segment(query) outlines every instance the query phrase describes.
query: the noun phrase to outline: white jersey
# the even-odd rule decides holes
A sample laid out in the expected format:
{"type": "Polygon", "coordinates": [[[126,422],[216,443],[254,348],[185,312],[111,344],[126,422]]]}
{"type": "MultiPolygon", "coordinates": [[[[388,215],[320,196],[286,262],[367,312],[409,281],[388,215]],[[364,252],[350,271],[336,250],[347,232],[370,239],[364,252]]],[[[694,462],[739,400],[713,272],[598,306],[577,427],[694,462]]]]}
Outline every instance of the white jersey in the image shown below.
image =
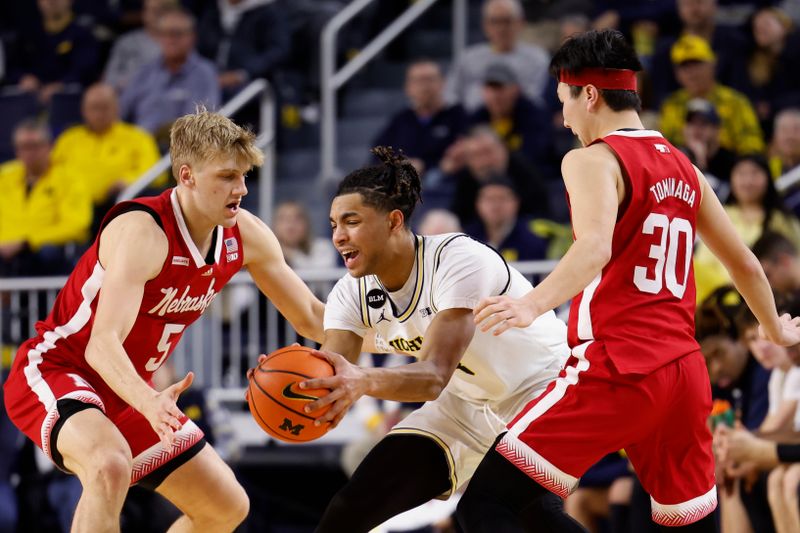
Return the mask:
{"type": "MultiPolygon", "coordinates": [[[[336,284],[327,301],[324,322],[324,330],[347,330],[362,336],[371,328],[396,351],[418,357],[423,346],[427,329],[438,313],[451,308],[474,308],[483,297],[506,294],[518,298],[532,289],[532,285],[516,270],[508,266],[501,256],[491,248],[463,234],[445,234],[433,236],[417,236],[416,260],[412,273],[403,288],[393,294],[385,290],[377,276],[370,275],[357,279],[347,274],[336,284]]],[[[448,391],[468,401],[497,403],[530,388],[538,388],[554,378],[552,369],[563,365],[570,353],[566,341],[566,325],[549,310],[524,329],[514,328],[497,337],[477,329],[447,387],[448,391]]]]}

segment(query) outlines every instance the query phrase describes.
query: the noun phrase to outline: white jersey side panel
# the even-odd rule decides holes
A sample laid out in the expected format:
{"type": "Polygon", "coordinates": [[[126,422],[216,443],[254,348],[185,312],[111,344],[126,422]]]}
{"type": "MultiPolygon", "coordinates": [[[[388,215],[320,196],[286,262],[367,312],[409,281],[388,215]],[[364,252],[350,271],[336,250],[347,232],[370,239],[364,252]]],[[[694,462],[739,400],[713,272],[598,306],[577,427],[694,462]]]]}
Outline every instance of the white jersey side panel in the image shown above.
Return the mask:
{"type": "MultiPolygon", "coordinates": [[[[418,237],[416,279],[410,302],[401,309],[395,305],[375,275],[357,279],[347,275],[338,282],[327,300],[324,328],[352,331],[363,337],[372,328],[396,351],[419,357],[427,329],[438,313],[451,308],[473,308],[482,298],[503,294],[519,297],[531,290],[532,286],[519,272],[508,266],[494,250],[462,234],[446,234],[433,236],[418,237]]],[[[569,354],[566,338],[566,325],[550,311],[541,316],[528,328],[510,330],[498,337],[477,330],[448,386],[449,391],[467,400],[479,402],[497,402],[514,395],[521,390],[540,386],[554,377],[553,369],[564,364],[569,354]]]]}

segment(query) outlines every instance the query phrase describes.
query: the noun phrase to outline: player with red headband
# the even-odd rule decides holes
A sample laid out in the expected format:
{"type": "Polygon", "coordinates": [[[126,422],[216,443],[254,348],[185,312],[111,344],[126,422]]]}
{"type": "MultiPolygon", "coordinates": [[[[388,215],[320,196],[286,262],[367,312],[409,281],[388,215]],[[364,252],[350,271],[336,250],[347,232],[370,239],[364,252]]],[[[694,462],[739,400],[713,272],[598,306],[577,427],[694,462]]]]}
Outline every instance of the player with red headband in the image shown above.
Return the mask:
{"type": "Polygon", "coordinates": [[[711,437],[706,421],[711,409],[710,384],[703,357],[694,338],[695,289],[691,258],[696,231],[723,263],[760,323],[762,333],[776,344],[789,345],[800,342],[799,320],[777,314],[770,287],[757,259],[743,244],[702,173],[658,132],[643,129],[635,75],[642,68],[634,51],[619,31],[590,31],[567,40],[552,58],[550,70],[559,80],[557,94],[563,105],[564,123],[584,145],[563,157],[562,171],[569,198],[575,242],[544,282],[519,299],[504,296],[485,298],[474,310],[480,329],[499,335],[511,328],[524,327],[541,314],[572,299],[567,333],[572,355],[556,381],[519,413],[483,460],[459,504],[458,517],[467,532],[550,531],[584,531],[547,497],[552,492],[564,498],[575,488],[581,475],[605,454],[624,448],[651,499],[652,517],[664,530],[716,532],[713,511],[717,505],[711,437]]]}

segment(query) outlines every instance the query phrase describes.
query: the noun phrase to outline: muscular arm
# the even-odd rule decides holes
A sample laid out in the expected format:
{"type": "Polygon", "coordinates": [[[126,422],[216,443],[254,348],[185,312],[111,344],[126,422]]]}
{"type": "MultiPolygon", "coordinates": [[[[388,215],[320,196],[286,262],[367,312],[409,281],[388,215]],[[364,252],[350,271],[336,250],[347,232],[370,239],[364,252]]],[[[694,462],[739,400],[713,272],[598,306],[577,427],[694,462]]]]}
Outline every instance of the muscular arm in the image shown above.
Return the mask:
{"type": "Polygon", "coordinates": [[[620,202],[625,193],[618,161],[605,145],[595,145],[569,152],[562,161],[562,171],[570,200],[575,241],[553,271],[535,288],[518,300],[505,296],[486,297],[475,309],[475,322],[480,324],[483,332],[493,329],[497,336],[511,327],[525,327],[542,314],[561,305],[587,287],[609,261],[611,256],[613,234],[620,202]]]}
{"type": "Polygon", "coordinates": [[[703,189],[703,193],[696,224],[698,233],[710,250],[723,264],[729,273],[737,289],[742,295],[770,340],[776,341],[781,338],[781,324],[778,317],[772,291],[759,262],[752,252],[742,241],[713,191],[701,173],[696,171],[703,189]]]}
{"type": "Polygon", "coordinates": [[[243,242],[244,265],[261,291],[289,321],[298,333],[317,342],[323,342],[323,323],[324,305],[317,299],[306,285],[288,265],[284,259],[279,243],[271,230],[258,218],[243,209],[239,218],[239,226],[243,242]]]}
{"type": "Polygon", "coordinates": [[[332,392],[308,406],[309,411],[314,411],[329,404],[335,404],[319,421],[323,423],[330,421],[336,426],[349,407],[363,394],[377,398],[405,402],[418,402],[435,400],[446,386],[473,337],[475,327],[470,309],[458,308],[440,311],[427,329],[424,343],[417,362],[392,368],[363,368],[352,364],[339,354],[328,350],[339,347],[349,350],[348,360],[352,362],[358,351],[360,337],[350,334],[355,338],[346,340],[342,332],[336,332],[336,336],[326,341],[318,355],[327,359],[335,366],[336,375],[330,378],[310,380],[301,384],[301,388],[331,388],[332,392]]]}
{"type": "Polygon", "coordinates": [[[138,374],[123,347],[123,343],[134,324],[143,296],[145,283],[159,274],[168,252],[168,244],[166,236],[149,214],[139,211],[135,211],[118,216],[106,227],[100,237],[99,258],[105,271],[91,335],[86,350],[86,360],[108,385],[127,403],[142,412],[144,403],[157,394],[138,374]]]}

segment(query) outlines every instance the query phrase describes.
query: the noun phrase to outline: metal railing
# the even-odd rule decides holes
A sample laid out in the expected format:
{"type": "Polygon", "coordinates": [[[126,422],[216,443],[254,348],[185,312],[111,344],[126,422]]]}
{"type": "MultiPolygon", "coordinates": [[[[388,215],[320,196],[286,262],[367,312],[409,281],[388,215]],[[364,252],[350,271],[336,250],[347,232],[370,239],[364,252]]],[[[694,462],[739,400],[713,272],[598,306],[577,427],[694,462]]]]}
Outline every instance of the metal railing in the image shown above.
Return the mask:
{"type": "MultiPolygon", "coordinates": [[[[267,222],[271,220],[272,208],[274,196],[275,166],[275,100],[274,93],[269,83],[264,79],[256,79],[249,84],[222,106],[218,112],[224,116],[229,117],[255,98],[260,97],[260,109],[259,113],[261,132],[256,141],[257,146],[265,151],[265,161],[259,171],[259,216],[267,222]]],[[[118,201],[129,200],[138,195],[164,172],[170,168],[171,162],[169,153],[167,153],[138,179],[124,190],[118,197],[118,201]]]]}
{"type": "MultiPolygon", "coordinates": [[[[276,309],[257,289],[248,274],[242,272],[234,276],[200,319],[186,330],[170,359],[177,372],[195,371],[195,384],[208,388],[242,389],[245,385],[245,372],[248,367],[254,366],[260,353],[267,353],[296,341],[310,343],[299,338],[288,322],[281,317],[276,309]]],[[[46,316],[52,306],[58,292],[66,282],[65,277],[45,277],[41,278],[0,278],[0,338],[5,346],[12,348],[35,334],[34,324],[46,316]]],[[[298,274],[323,301],[334,285],[347,271],[342,268],[297,270],[298,274]]],[[[516,262],[516,267],[531,280],[551,271],[555,265],[555,261],[516,262]]]]}
{"type": "MultiPolygon", "coordinates": [[[[375,0],[354,0],[328,22],[324,28],[320,44],[321,64],[321,174],[324,180],[339,177],[340,171],[337,167],[336,153],[337,143],[336,125],[337,107],[337,91],[394,39],[438,0],[417,0],[340,69],[336,70],[337,39],[340,29],[375,0]]],[[[466,0],[453,0],[453,60],[457,59],[466,44],[467,13],[466,0]]]]}

